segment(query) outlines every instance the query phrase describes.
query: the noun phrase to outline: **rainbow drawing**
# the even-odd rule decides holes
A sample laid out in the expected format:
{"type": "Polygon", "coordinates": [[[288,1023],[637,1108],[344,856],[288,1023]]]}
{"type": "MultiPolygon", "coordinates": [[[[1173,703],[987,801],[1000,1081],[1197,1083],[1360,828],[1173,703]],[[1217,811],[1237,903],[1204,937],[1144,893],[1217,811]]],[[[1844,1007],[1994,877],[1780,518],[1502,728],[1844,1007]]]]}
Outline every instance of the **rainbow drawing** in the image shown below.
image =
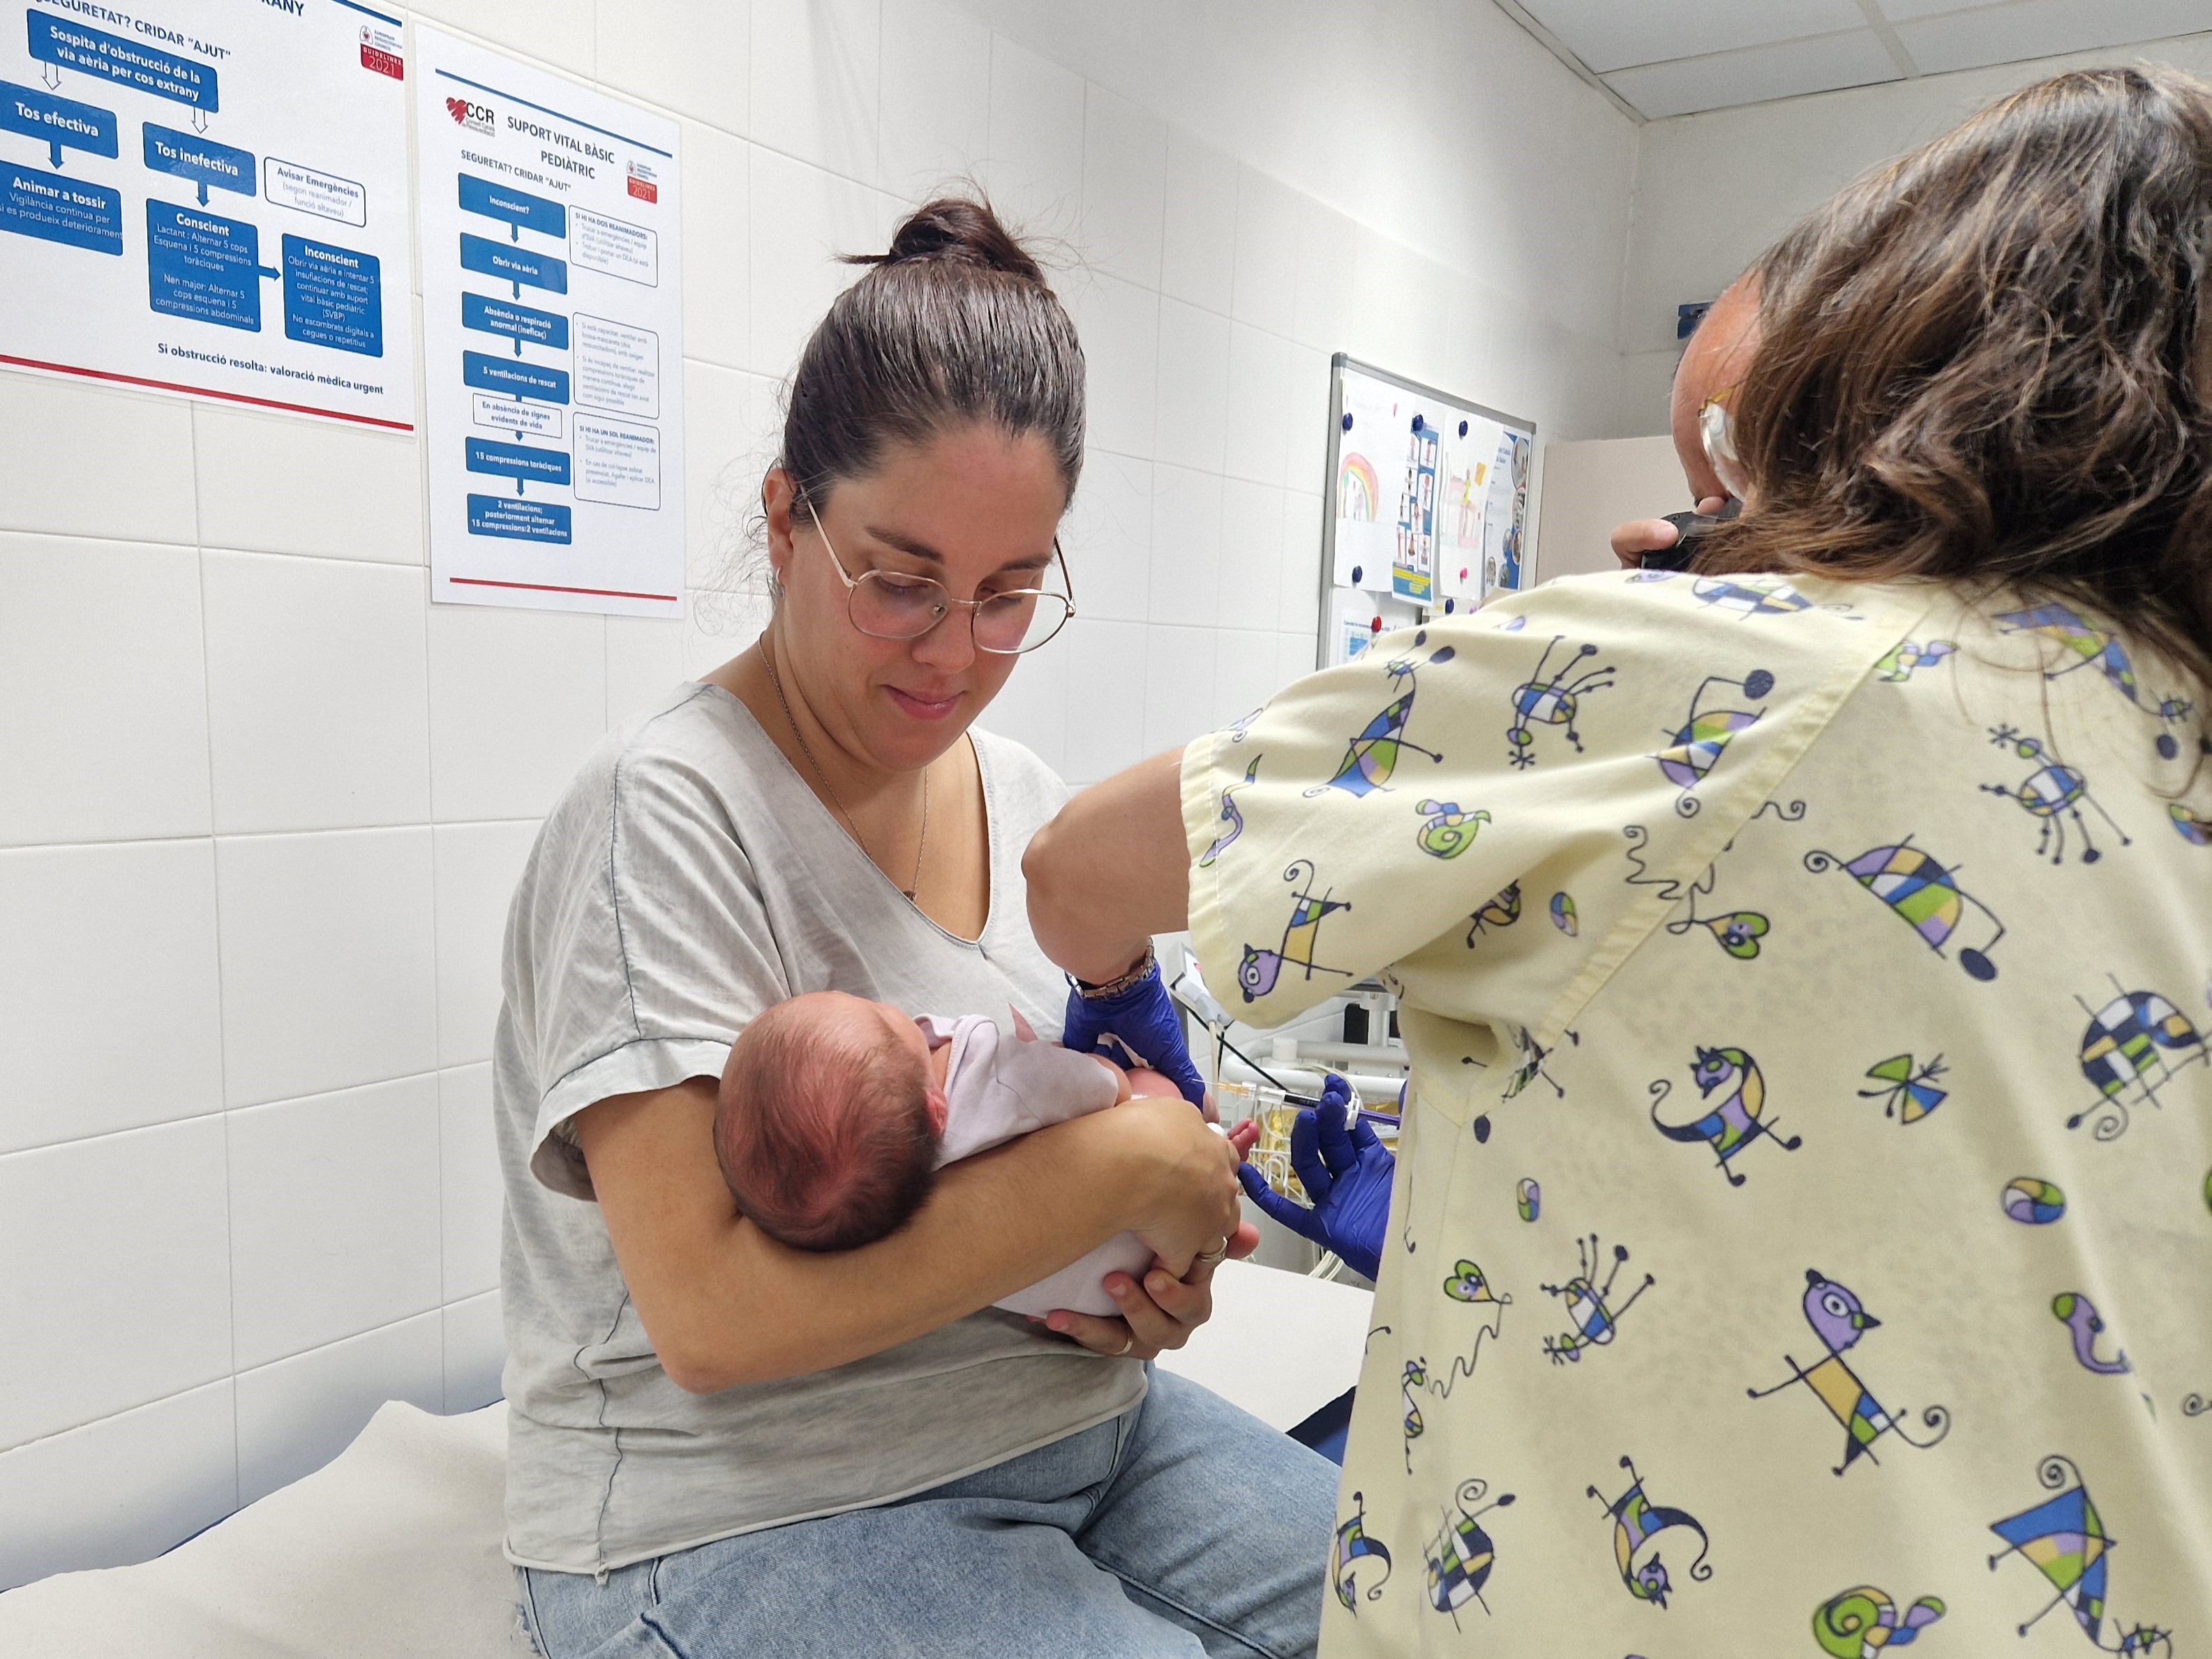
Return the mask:
{"type": "Polygon", "coordinates": [[[1377,475],[1372,464],[1362,454],[1352,453],[1343,455],[1339,466],[1337,516],[1341,520],[1371,522],[1376,520],[1380,491],[1377,475]]]}

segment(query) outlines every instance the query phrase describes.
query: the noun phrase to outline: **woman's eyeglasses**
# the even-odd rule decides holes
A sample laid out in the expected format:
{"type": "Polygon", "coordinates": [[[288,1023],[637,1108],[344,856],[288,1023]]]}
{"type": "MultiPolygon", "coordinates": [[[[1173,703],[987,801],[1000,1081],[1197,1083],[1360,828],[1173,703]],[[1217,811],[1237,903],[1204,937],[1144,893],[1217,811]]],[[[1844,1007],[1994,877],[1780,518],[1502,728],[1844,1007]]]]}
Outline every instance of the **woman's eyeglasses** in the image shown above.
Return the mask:
{"type": "Polygon", "coordinates": [[[930,633],[957,607],[969,611],[973,641],[977,649],[996,654],[1016,654],[1036,649],[1051,640],[1074,613],[1066,563],[1055,537],[1052,551],[1069,593],[1055,593],[1036,588],[1008,589],[980,599],[959,599],[933,578],[870,568],[856,579],[847,572],[810,501],[808,514],[848,592],[849,619],[858,631],[872,638],[909,641],[930,633]]]}

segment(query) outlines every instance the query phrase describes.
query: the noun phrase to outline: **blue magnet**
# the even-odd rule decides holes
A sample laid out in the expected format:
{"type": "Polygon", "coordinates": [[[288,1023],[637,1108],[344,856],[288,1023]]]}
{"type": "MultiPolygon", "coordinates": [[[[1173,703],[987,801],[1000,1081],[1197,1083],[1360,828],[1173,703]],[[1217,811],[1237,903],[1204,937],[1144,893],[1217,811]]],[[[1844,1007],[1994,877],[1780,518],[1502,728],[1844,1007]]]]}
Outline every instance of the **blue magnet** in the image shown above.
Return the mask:
{"type": "Polygon", "coordinates": [[[1341,418],[1341,427],[1343,430],[1348,431],[1352,429],[1353,425],[1353,416],[1349,412],[1346,412],[1341,418]]]}
{"type": "Polygon", "coordinates": [[[1462,419],[1458,427],[1458,435],[1462,438],[1468,435],[1469,429],[1469,422],[1462,419]]]}
{"type": "Polygon", "coordinates": [[[1455,609],[1455,601],[1452,598],[1447,597],[1444,601],[1443,610],[1447,615],[1452,614],[1455,609]]]}
{"type": "Polygon", "coordinates": [[[1353,586],[1359,585],[1363,578],[1363,568],[1356,565],[1352,568],[1351,578],[1353,586]]]}
{"type": "Polygon", "coordinates": [[[1412,418],[1411,429],[1413,433],[1419,434],[1424,428],[1424,418],[1420,414],[1417,414],[1412,418]]]}

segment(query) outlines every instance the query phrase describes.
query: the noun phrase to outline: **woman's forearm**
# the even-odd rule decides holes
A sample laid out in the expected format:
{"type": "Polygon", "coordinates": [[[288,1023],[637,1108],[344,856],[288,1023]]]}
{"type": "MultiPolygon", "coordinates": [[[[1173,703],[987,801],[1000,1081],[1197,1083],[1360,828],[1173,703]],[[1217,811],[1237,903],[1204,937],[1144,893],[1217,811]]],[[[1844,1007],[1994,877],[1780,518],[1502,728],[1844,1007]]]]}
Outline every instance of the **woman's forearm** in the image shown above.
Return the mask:
{"type": "Polygon", "coordinates": [[[715,1100],[711,1083],[697,1079],[672,1089],[603,1101],[578,1117],[578,1134],[627,1285],[662,1366],[679,1386],[697,1394],[823,1370],[913,1340],[1059,1270],[1119,1232],[1139,1226],[1154,1181],[1139,1139],[1114,1121],[1127,1107],[1046,1129],[944,1170],[929,1203],[892,1237],[849,1252],[810,1253],[777,1244],[738,1215],[716,1167],[710,1135],[715,1100]]]}
{"type": "Polygon", "coordinates": [[[1079,979],[1101,983],[1123,972],[1143,952],[1152,934],[1180,930],[1187,923],[1189,856],[1181,815],[1180,750],[1153,757],[1079,794],[1033,838],[1023,859],[1032,933],[1048,957],[1079,979]]]}

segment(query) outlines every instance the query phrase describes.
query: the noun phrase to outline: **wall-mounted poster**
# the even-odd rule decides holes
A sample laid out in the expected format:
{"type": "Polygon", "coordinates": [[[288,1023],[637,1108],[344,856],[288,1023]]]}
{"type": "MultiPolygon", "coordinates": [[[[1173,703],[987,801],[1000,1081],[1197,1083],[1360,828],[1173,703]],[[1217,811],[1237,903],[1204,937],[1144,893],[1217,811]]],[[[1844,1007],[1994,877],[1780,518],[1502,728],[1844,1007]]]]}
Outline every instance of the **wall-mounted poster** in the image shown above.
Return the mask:
{"type": "Polygon", "coordinates": [[[1493,588],[1521,586],[1524,579],[1520,556],[1534,431],[1534,425],[1363,364],[1338,353],[1332,361],[1331,426],[1324,516],[1322,622],[1317,659],[1322,666],[1347,660],[1382,631],[1473,606],[1493,588]]]}
{"type": "Polygon", "coordinates": [[[217,0],[144,0],[125,9],[82,0],[0,5],[0,366],[410,432],[415,417],[404,26],[399,15],[344,0],[247,5],[217,0]]]}
{"type": "Polygon", "coordinates": [[[662,617],[681,615],[684,574],[679,130],[672,121],[418,25],[417,164],[421,201],[433,600],[662,617]]]}

